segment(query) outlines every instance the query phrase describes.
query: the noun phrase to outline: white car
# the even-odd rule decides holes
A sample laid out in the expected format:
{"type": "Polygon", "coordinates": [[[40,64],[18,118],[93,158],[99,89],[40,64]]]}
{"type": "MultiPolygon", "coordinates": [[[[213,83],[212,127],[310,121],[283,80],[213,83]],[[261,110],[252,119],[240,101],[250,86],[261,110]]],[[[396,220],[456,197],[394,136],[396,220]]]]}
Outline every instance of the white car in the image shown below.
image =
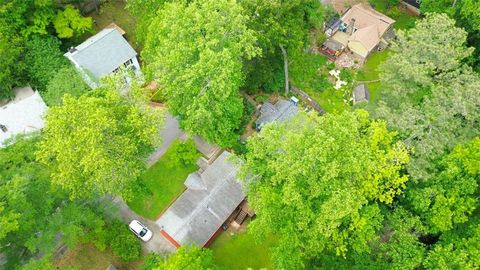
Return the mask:
{"type": "Polygon", "coordinates": [[[132,220],[129,225],[129,229],[138,237],[142,240],[146,242],[150,240],[152,238],[153,234],[149,229],[137,220],[132,220]]]}

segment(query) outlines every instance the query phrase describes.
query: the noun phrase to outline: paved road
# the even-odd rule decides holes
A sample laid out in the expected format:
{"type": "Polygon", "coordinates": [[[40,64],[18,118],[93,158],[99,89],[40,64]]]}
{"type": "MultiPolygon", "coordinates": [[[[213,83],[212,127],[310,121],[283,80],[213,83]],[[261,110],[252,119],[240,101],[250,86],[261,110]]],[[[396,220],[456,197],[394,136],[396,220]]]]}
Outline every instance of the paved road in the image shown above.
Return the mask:
{"type": "Polygon", "coordinates": [[[178,120],[170,114],[167,114],[164,128],[161,133],[162,137],[162,145],[155,150],[150,156],[147,160],[147,166],[150,167],[163,156],[171,144],[175,139],[180,137],[184,134],[182,130],[180,130],[178,120]]]}
{"type": "Polygon", "coordinates": [[[173,252],[177,249],[160,234],[160,229],[156,223],[152,221],[143,218],[135,213],[119,198],[115,198],[113,201],[119,209],[119,213],[120,217],[124,222],[128,224],[134,219],[138,220],[149,228],[153,233],[153,237],[148,242],[144,242],[139,239],[142,244],[142,247],[145,252],[154,252],[162,254],[168,254],[173,252]]]}

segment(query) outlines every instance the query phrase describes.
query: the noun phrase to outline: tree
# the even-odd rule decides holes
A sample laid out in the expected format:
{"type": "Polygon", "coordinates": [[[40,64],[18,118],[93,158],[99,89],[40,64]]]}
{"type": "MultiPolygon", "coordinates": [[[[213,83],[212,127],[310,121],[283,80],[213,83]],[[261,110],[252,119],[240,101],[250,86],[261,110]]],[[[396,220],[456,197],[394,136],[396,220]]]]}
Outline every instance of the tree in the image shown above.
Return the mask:
{"type": "MultiPolygon", "coordinates": [[[[288,72],[289,60],[288,56],[290,51],[298,51],[304,48],[308,42],[309,30],[313,28],[320,28],[322,25],[323,10],[319,1],[313,0],[296,0],[292,1],[268,0],[248,0],[241,3],[253,18],[250,22],[250,27],[256,31],[262,51],[262,55],[267,62],[269,57],[278,58],[279,54],[283,60],[283,64],[285,88],[285,95],[289,94],[288,72]]],[[[268,81],[272,78],[264,78],[268,81]]]]}
{"type": "Polygon", "coordinates": [[[74,97],[78,97],[88,92],[90,89],[76,69],[72,65],[68,65],[57,71],[57,73],[48,82],[45,93],[43,97],[45,101],[48,105],[59,105],[62,103],[62,99],[65,94],[68,94],[74,97]]]}
{"type": "MultiPolygon", "coordinates": [[[[135,180],[145,167],[144,159],[158,142],[161,125],[161,116],[158,111],[147,106],[145,102],[130,96],[122,97],[113,85],[107,85],[90,95],[77,98],[68,95],[64,97],[62,105],[50,108],[46,116],[46,125],[37,158],[51,169],[52,182],[66,190],[71,198],[91,197],[96,195],[111,194],[122,195],[128,200],[128,194],[122,194],[129,182],[135,180]]],[[[130,91],[134,92],[138,90],[135,85],[130,91]]]]}
{"type": "Polygon", "coordinates": [[[57,38],[49,36],[40,36],[34,35],[26,42],[26,51],[24,61],[26,68],[26,72],[30,80],[31,85],[35,88],[41,91],[45,90],[50,80],[56,75],[59,70],[68,65],[68,60],[64,57],[62,52],[60,49],[60,42],[57,38]]]}
{"type": "Polygon", "coordinates": [[[230,0],[216,1],[212,0],[202,1],[196,0],[188,3],[180,1],[165,4],[151,23],[147,37],[145,48],[142,55],[147,63],[148,73],[155,79],[159,81],[167,99],[170,111],[179,117],[182,127],[192,133],[200,135],[208,141],[224,146],[231,145],[239,138],[235,133],[240,124],[243,106],[242,100],[238,92],[244,78],[242,71],[242,59],[254,56],[258,51],[254,46],[256,39],[251,31],[246,26],[248,19],[243,10],[236,1],[230,0]]]}
{"type": "Polygon", "coordinates": [[[188,270],[207,269],[211,270],[216,269],[220,269],[214,262],[213,252],[209,249],[204,249],[199,247],[193,246],[182,246],[173,254],[166,260],[160,263],[156,269],[157,270],[188,270]]]}
{"type": "Polygon", "coordinates": [[[458,143],[465,142],[480,134],[477,120],[480,116],[480,97],[477,93],[480,83],[480,77],[461,62],[470,55],[472,50],[465,47],[466,33],[462,30],[455,27],[454,22],[445,15],[430,14],[423,20],[418,22],[415,28],[398,34],[398,40],[393,46],[393,52],[381,67],[382,97],[375,115],[385,119],[390,127],[398,130],[399,134],[406,144],[415,149],[413,156],[414,160],[408,166],[409,174],[416,180],[426,179],[436,172],[435,162],[458,143]]]}
{"type": "Polygon", "coordinates": [[[113,254],[117,257],[121,259],[126,262],[130,262],[140,258],[141,254],[141,246],[138,240],[129,230],[126,224],[119,221],[113,223],[111,230],[114,235],[111,240],[111,246],[113,254]]]}
{"type": "Polygon", "coordinates": [[[129,0],[127,3],[127,8],[131,14],[135,16],[137,20],[137,24],[135,29],[135,33],[137,37],[137,40],[143,44],[145,42],[148,32],[149,25],[156,15],[159,9],[162,8],[165,3],[170,1],[164,0],[129,0]]]}
{"type": "Polygon", "coordinates": [[[410,201],[411,208],[424,218],[425,222],[430,228],[430,232],[435,234],[453,229],[455,224],[467,222],[473,211],[478,208],[479,204],[477,197],[479,191],[477,182],[480,175],[480,138],[477,138],[465,145],[457,145],[452,152],[443,159],[438,166],[440,173],[427,181],[423,185],[412,188],[407,197],[410,201]]]}
{"type": "Polygon", "coordinates": [[[402,193],[408,178],[400,172],[409,159],[408,152],[403,144],[394,142],[395,133],[389,132],[383,121],[370,121],[367,112],[360,110],[353,112],[345,112],[340,115],[328,115],[321,117],[314,115],[301,116],[282,124],[266,125],[261,132],[247,141],[247,152],[243,158],[241,176],[255,175],[247,181],[247,191],[250,203],[257,213],[257,217],[248,227],[258,237],[273,234],[280,238],[273,252],[277,268],[291,269],[302,268],[305,262],[314,258],[324,252],[330,252],[346,258],[351,251],[361,254],[370,252],[369,241],[376,239],[376,233],[382,228],[383,216],[379,208],[384,205],[391,205],[396,196],[402,193]]]}
{"type": "Polygon", "coordinates": [[[70,38],[74,36],[80,35],[92,30],[93,25],[93,21],[91,17],[82,17],[80,13],[76,8],[71,5],[66,5],[64,11],[57,11],[57,14],[53,21],[54,26],[59,38],[70,38]]]}

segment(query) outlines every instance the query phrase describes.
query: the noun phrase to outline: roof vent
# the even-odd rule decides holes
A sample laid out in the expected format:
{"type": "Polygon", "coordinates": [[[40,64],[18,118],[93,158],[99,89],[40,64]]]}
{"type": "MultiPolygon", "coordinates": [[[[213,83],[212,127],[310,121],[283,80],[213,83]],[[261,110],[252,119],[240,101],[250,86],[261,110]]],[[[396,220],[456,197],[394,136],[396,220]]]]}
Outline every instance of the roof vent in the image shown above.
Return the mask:
{"type": "Polygon", "coordinates": [[[69,53],[73,53],[77,51],[76,47],[72,47],[69,49],[69,53]]]}

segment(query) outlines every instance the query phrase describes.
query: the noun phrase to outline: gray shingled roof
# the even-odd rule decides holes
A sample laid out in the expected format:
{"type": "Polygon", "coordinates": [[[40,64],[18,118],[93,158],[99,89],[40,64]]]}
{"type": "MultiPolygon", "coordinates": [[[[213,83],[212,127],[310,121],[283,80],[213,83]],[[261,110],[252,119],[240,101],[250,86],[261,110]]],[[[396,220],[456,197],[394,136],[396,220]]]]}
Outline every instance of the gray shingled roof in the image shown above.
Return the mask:
{"type": "Polygon", "coordinates": [[[358,84],[353,90],[353,99],[354,103],[365,101],[369,101],[370,99],[370,94],[368,89],[366,85],[364,84],[358,84]]]}
{"type": "Polygon", "coordinates": [[[90,72],[94,77],[98,79],[103,76],[109,75],[114,70],[130,59],[138,55],[135,51],[117,29],[113,28],[108,28],[101,31],[70,51],[64,54],[67,58],[70,57],[79,65],[90,72]]]}
{"type": "Polygon", "coordinates": [[[176,241],[181,245],[192,244],[196,244],[203,247],[208,241],[245,198],[241,183],[236,178],[237,168],[226,159],[231,155],[228,151],[224,151],[202,174],[194,173],[190,174],[184,184],[188,187],[164,213],[156,223],[176,241]]]}
{"type": "Polygon", "coordinates": [[[270,123],[274,121],[282,121],[288,119],[292,117],[298,113],[298,107],[290,102],[285,100],[280,100],[274,105],[269,102],[265,102],[262,106],[260,110],[261,115],[256,121],[257,128],[260,128],[266,124],[270,123]]]}

